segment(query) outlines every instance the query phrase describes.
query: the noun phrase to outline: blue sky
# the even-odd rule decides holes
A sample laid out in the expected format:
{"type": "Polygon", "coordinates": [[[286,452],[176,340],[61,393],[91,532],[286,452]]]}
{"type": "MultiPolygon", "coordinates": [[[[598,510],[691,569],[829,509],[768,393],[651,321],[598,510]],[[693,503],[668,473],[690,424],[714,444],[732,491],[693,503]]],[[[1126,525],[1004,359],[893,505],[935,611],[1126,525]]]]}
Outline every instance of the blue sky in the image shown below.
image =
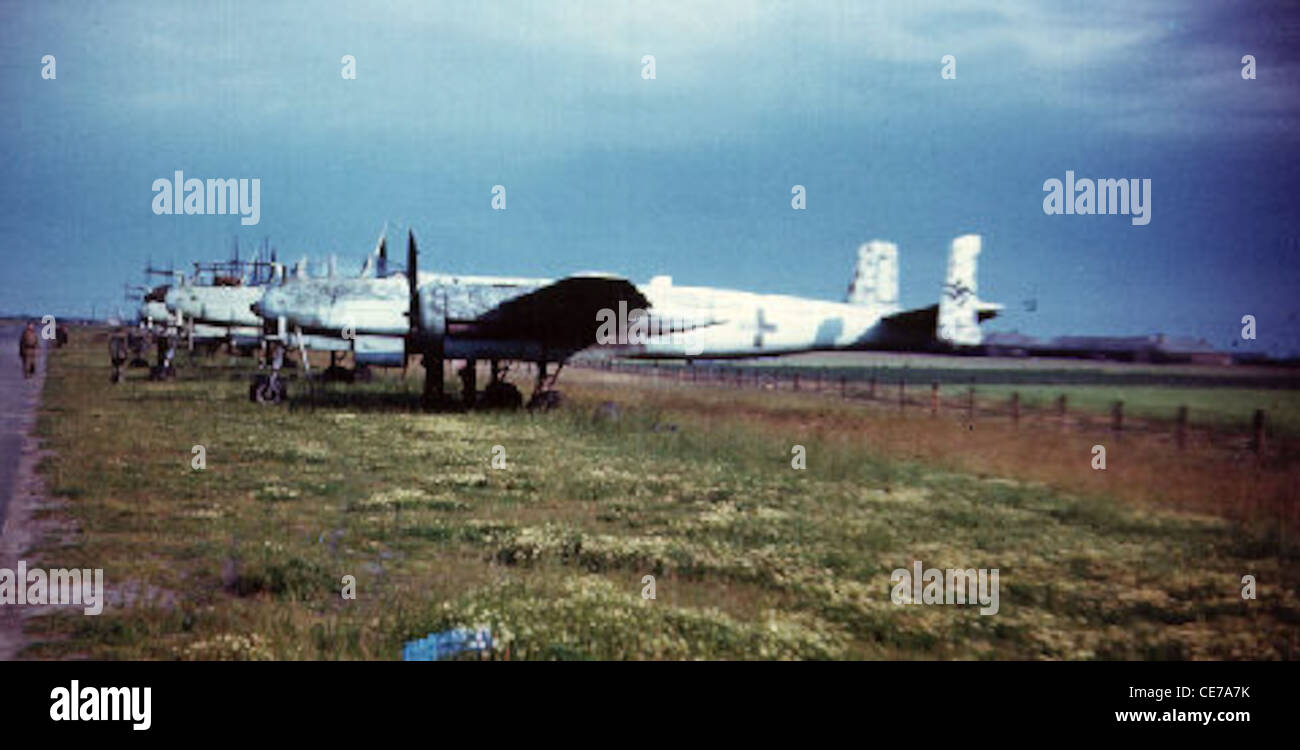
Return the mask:
{"type": "Polygon", "coordinates": [[[418,231],[425,268],[461,272],[556,276],[590,268],[643,280],[664,272],[679,282],[842,299],[860,242],[879,237],[900,245],[902,303],[917,307],[937,301],[950,239],[969,231],[984,235],[980,295],[1010,308],[991,328],[1036,334],[1163,332],[1204,336],[1220,347],[1300,353],[1300,225],[1294,202],[1300,183],[1300,28],[1295,6],[1247,2],[925,3],[811,2],[802,3],[709,2],[351,3],[0,3],[5,42],[0,57],[4,179],[0,182],[1,312],[76,314],[121,303],[123,282],[139,283],[144,263],[227,257],[233,236],[249,249],[268,235],[283,257],[339,255],[341,269],[356,268],[383,226],[418,231]],[[244,228],[236,216],[155,216],[150,185],[180,168],[192,177],[261,179],[261,223],[244,228]],[[1080,177],[1152,179],[1151,224],[1134,227],[1125,216],[1047,216],[1042,183],[1070,169],[1080,177]],[[1259,341],[1238,341],[1243,314],[1257,316],[1259,341]],[[491,187],[506,186],[508,210],[491,211],[491,187]],[[791,210],[793,184],[807,187],[807,211],[791,210]],[[56,55],[57,80],[41,79],[41,57],[56,55]],[[942,80],[940,58],[957,57],[957,79],[942,80]],[[345,54],[357,57],[357,80],[339,76],[345,54]],[[656,80],[641,79],[641,57],[655,55],[656,80]],[[1257,58],[1257,80],[1240,77],[1245,54],[1257,58]]]}

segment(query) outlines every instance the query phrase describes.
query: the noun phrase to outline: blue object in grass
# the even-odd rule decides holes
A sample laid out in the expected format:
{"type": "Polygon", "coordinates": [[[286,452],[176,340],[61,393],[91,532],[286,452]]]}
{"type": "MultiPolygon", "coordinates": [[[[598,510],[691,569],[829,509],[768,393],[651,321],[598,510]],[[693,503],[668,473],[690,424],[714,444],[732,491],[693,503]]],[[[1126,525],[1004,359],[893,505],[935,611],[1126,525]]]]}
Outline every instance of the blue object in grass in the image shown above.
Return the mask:
{"type": "Polygon", "coordinates": [[[444,659],[464,651],[476,651],[481,652],[492,648],[491,630],[485,627],[474,630],[461,628],[435,633],[430,633],[424,638],[405,643],[403,647],[403,661],[432,661],[444,659]]]}

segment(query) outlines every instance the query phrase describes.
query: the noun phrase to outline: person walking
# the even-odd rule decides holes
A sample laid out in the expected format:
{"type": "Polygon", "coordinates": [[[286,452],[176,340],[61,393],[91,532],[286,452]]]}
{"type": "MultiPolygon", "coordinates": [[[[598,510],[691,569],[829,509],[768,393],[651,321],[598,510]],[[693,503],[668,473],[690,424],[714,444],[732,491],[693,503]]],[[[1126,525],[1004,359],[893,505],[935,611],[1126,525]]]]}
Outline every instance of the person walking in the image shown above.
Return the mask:
{"type": "Polygon", "coordinates": [[[35,375],[36,369],[37,348],[39,344],[39,339],[34,324],[29,321],[20,338],[19,345],[24,377],[29,379],[35,375]]]}

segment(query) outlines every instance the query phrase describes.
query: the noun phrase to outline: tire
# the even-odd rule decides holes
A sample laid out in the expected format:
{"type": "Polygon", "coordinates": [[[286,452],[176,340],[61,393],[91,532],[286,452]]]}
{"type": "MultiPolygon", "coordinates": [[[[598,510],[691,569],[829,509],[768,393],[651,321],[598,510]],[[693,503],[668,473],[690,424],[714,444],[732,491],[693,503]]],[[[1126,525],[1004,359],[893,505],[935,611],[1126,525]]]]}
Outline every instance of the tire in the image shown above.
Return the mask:
{"type": "Polygon", "coordinates": [[[531,410],[537,410],[548,411],[559,407],[563,400],[562,395],[559,391],[551,390],[546,390],[535,395],[529,402],[528,407],[531,410]]]}
{"type": "Polygon", "coordinates": [[[509,382],[497,381],[488,385],[481,394],[478,403],[479,408],[496,409],[519,409],[523,404],[523,398],[519,389],[509,382]]]}
{"type": "Polygon", "coordinates": [[[282,380],[278,380],[273,384],[269,376],[259,374],[250,385],[249,400],[262,405],[276,405],[287,399],[287,384],[282,380]]]}

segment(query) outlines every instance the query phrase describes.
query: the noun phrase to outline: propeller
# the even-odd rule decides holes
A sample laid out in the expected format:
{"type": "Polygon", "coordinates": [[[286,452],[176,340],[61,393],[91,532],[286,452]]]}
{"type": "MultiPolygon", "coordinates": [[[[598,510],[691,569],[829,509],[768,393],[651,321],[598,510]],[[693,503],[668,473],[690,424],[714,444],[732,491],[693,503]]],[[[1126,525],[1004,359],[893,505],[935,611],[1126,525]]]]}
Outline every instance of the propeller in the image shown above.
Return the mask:
{"type": "Polygon", "coordinates": [[[422,325],[419,313],[418,266],[418,251],[416,241],[412,230],[408,230],[408,243],[407,274],[409,298],[409,322],[413,331],[419,331],[422,325]]]}
{"type": "Polygon", "coordinates": [[[434,318],[435,331],[426,329],[419,292],[418,261],[418,250],[413,230],[408,230],[408,245],[407,274],[409,298],[409,331],[407,349],[408,356],[415,350],[421,352],[425,371],[425,379],[422,400],[423,407],[427,410],[435,409],[444,398],[442,329],[434,318]]]}

